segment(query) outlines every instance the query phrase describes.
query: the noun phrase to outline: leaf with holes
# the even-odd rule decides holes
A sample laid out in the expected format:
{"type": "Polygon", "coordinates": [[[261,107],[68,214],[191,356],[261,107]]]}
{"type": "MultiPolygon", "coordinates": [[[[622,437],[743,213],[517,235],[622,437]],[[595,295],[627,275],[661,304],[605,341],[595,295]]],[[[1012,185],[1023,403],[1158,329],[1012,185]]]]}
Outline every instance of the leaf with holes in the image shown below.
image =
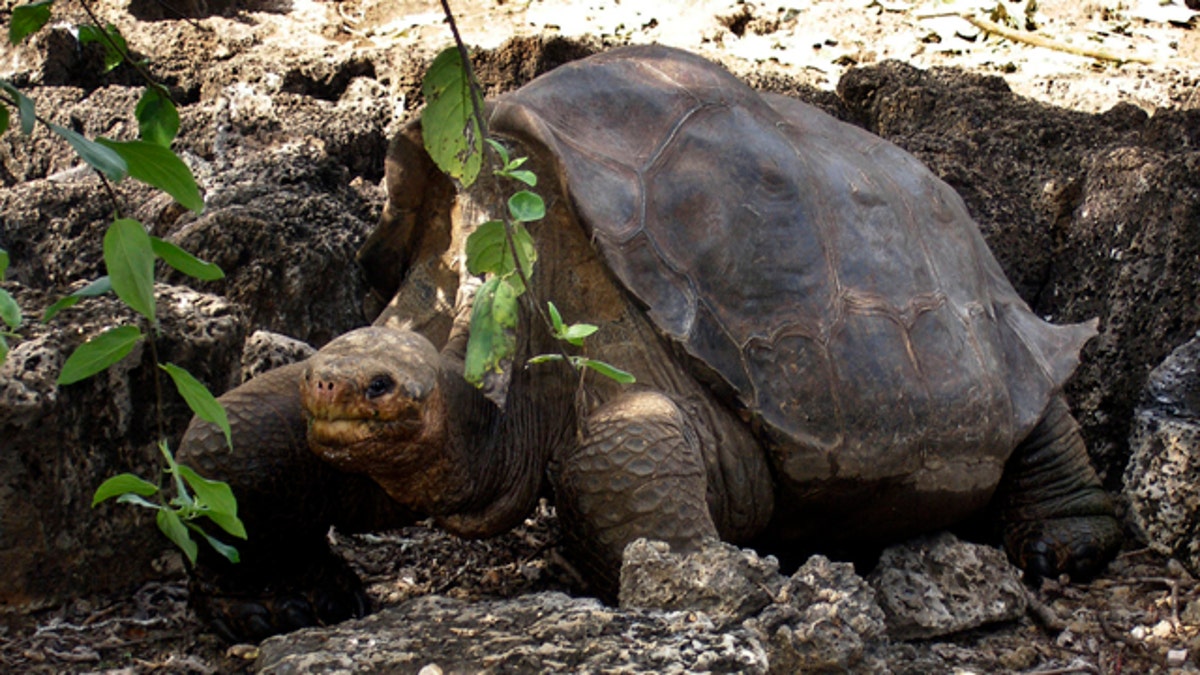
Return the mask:
{"type": "Polygon", "coordinates": [[[470,326],[470,335],[464,367],[464,377],[477,387],[482,384],[487,373],[504,371],[515,351],[518,303],[516,290],[506,281],[498,277],[494,277],[481,285],[475,295],[470,326]]]}
{"type": "Polygon", "coordinates": [[[12,330],[16,330],[21,324],[23,320],[22,312],[14,297],[4,289],[0,289],[0,319],[12,330]]]}
{"type": "Polygon", "coordinates": [[[448,47],[436,57],[426,73],[422,83],[422,90],[426,103],[421,119],[423,141],[427,152],[441,170],[467,187],[474,182],[482,166],[483,146],[483,134],[474,111],[471,89],[461,57],[456,47],[448,47]]]}

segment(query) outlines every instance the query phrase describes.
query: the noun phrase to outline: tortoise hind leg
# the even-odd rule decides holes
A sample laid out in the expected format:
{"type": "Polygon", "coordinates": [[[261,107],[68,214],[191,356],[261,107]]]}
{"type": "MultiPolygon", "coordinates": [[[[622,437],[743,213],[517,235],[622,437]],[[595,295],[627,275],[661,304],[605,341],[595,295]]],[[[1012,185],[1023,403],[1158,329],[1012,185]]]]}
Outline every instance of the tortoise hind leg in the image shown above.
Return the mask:
{"type": "Polygon", "coordinates": [[[717,538],[718,532],[706,501],[707,478],[698,435],[677,405],[667,395],[651,392],[637,392],[621,396],[598,409],[587,419],[579,445],[560,457],[555,482],[556,502],[569,554],[595,588],[588,589],[608,600],[615,599],[622,554],[627,544],[640,537],[665,541],[676,551],[694,551],[705,538],[717,538]]]}
{"type": "Polygon", "coordinates": [[[1112,559],[1121,544],[1122,530],[1115,516],[1112,502],[1091,465],[1078,426],[1063,398],[1059,395],[1050,403],[1043,418],[1009,460],[997,494],[997,504],[1002,523],[1005,546],[1010,557],[1025,571],[1027,579],[1052,578],[1064,573],[1074,578],[1086,578],[1098,572],[1112,559]]]}

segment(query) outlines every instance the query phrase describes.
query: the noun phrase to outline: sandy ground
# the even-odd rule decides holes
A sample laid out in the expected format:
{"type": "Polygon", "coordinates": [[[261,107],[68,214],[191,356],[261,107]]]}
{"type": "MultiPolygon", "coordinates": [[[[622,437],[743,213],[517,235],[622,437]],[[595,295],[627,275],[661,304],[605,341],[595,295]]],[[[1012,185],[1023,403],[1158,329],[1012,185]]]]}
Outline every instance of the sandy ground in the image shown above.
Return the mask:
{"type": "MultiPolygon", "coordinates": [[[[1124,100],[1150,110],[1161,106],[1194,107],[1200,104],[1200,33],[1184,24],[1195,14],[1179,0],[1165,7],[1154,0],[1087,2],[1047,0],[1040,3],[987,1],[906,3],[900,0],[800,0],[784,3],[747,2],[740,0],[682,0],[652,3],[593,0],[493,0],[459,4],[459,18],[466,41],[484,48],[495,47],[513,35],[593,36],[609,43],[656,42],[697,51],[724,61],[741,61],[744,68],[764,63],[805,79],[818,88],[832,89],[847,68],[893,58],[922,67],[954,66],[1003,76],[1017,93],[1065,107],[1097,112],[1124,100]],[[1092,58],[991,36],[958,15],[970,14],[989,19],[1001,5],[1019,29],[1071,47],[1105,51],[1118,58],[1150,60],[1146,64],[1092,58]]],[[[389,41],[442,44],[446,38],[441,14],[429,0],[349,0],[336,6],[342,29],[359,40],[385,45],[389,41]]]]}

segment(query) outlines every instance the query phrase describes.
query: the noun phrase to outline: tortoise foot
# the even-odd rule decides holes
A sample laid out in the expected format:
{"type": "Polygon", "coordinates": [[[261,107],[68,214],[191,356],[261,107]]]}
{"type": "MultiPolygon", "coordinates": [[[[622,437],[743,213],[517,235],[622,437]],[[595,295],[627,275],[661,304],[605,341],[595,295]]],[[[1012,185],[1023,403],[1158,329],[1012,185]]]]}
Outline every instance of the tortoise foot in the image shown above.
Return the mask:
{"type": "Polygon", "coordinates": [[[1041,579],[1054,578],[1066,573],[1073,580],[1087,579],[1099,573],[1115,555],[1122,538],[1121,526],[1115,518],[1106,514],[1057,518],[1011,525],[1005,539],[1010,557],[1024,570],[1026,581],[1037,584],[1041,579]]]}
{"type": "Polygon", "coordinates": [[[234,566],[210,567],[201,565],[194,569],[189,580],[190,604],[202,620],[223,639],[232,643],[261,641],[267,637],[312,626],[326,625],[364,616],[370,612],[370,601],[358,577],[341,558],[329,553],[289,570],[272,572],[260,562],[254,573],[234,566]]]}

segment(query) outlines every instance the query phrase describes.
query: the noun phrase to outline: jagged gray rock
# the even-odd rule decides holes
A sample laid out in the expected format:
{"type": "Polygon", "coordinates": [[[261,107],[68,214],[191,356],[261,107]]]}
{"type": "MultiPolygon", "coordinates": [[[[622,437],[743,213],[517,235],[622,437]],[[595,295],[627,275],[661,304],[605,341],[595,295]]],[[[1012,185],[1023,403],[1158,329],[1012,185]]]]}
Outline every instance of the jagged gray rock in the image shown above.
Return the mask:
{"type": "Polygon", "coordinates": [[[854,673],[890,673],[884,659],[887,647],[883,612],[875,601],[875,593],[869,584],[854,572],[853,564],[830,561],[822,555],[814,555],[786,581],[778,598],[757,616],[746,621],[744,626],[759,637],[767,647],[772,673],[829,672],[854,673]]]}
{"type": "Polygon", "coordinates": [[[1141,403],[1136,411],[1130,440],[1131,458],[1125,473],[1124,495],[1129,504],[1130,521],[1152,548],[1163,554],[1176,557],[1194,573],[1200,572],[1200,428],[1200,333],[1172,352],[1150,375],[1141,403]]]}
{"type": "Polygon", "coordinates": [[[922,639],[946,635],[993,622],[1015,619],[1023,615],[1027,606],[1027,595],[1020,578],[1020,571],[1009,562],[1003,552],[990,546],[963,542],[947,532],[932,536],[918,538],[884,551],[874,572],[868,577],[886,617],[889,636],[899,640],[922,639]]]}
{"type": "Polygon", "coordinates": [[[256,330],[246,339],[241,358],[241,381],[244,382],[264,372],[306,359],[316,351],[314,347],[302,341],[274,332],[263,330],[256,330]]]}
{"type": "Polygon", "coordinates": [[[689,612],[656,612],[644,610],[615,610],[589,598],[573,598],[559,592],[543,592],[512,599],[472,603],[439,596],[424,596],[358,621],[271,638],[262,643],[256,669],[267,674],[418,672],[427,667],[447,674],[489,672],[554,673],[645,672],[666,673],[767,673],[767,657],[760,642],[744,628],[720,632],[704,614],[689,612]]]}
{"type": "Polygon", "coordinates": [[[367,618],[326,628],[308,629],[264,641],[256,667],[265,674],[416,671],[435,666],[445,673],[474,672],[774,672],[887,672],[884,614],[874,599],[874,590],[846,563],[835,563],[815,555],[789,579],[778,574],[778,562],[715,540],[695,553],[674,553],[662,542],[639,540],[627,546],[622,572],[622,608],[606,607],[596,600],[547,591],[509,599],[470,603],[440,596],[428,596],[410,601],[367,618]]]}
{"type": "Polygon", "coordinates": [[[761,558],[752,550],[741,550],[731,544],[715,541],[693,554],[673,553],[666,542],[638,539],[628,545],[624,551],[620,579],[620,604],[621,608],[703,611],[721,626],[744,620],[757,613],[773,601],[773,597],[783,585],[784,579],[779,573],[779,563],[772,557],[761,558]]]}
{"type": "MultiPolygon", "coordinates": [[[[143,342],[120,362],[87,380],[62,387],[55,383],[63,363],[77,345],[111,327],[138,322],[132,311],[110,295],[85,300],[47,324],[26,321],[19,330],[21,337],[0,369],[0,538],[0,605],[15,606],[124,585],[152,576],[153,562],[170,544],[155,529],[146,510],[108,504],[92,510],[90,500],[95,488],[110,475],[128,471],[153,478],[160,471],[154,378],[159,375],[143,342]]],[[[159,361],[177,364],[211,386],[220,386],[236,364],[245,332],[244,319],[224,299],[184,287],[157,285],[159,323],[156,340],[159,361]]],[[[163,426],[179,429],[193,414],[164,381],[163,426]]],[[[9,282],[26,316],[35,317],[55,297],[9,282]]]]}

